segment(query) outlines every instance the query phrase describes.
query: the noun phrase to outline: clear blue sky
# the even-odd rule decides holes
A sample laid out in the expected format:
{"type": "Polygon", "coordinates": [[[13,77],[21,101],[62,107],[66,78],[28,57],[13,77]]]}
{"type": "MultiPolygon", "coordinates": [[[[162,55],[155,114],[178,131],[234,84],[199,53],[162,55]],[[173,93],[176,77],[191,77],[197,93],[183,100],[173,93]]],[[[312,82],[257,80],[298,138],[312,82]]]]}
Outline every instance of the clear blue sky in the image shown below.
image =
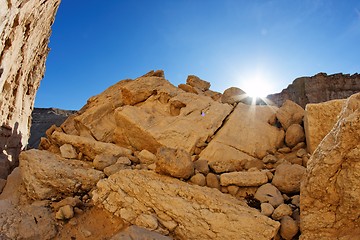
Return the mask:
{"type": "Polygon", "coordinates": [[[340,72],[353,74],[360,71],[360,0],[276,0],[272,1],[262,0],[110,0],[103,1],[87,0],[62,0],[53,29],[50,45],[51,51],[48,57],[46,74],[40,85],[35,104],[36,107],[55,107],[65,109],[80,109],[86,102],[88,98],[99,93],[120,80],[128,78],[135,78],[153,69],[163,69],[167,79],[175,85],[186,82],[187,75],[193,74],[211,82],[213,90],[221,92],[232,85],[244,89],[250,83],[260,80],[267,86],[268,93],[279,92],[299,76],[311,76],[319,72],[334,73],[340,72]]]}

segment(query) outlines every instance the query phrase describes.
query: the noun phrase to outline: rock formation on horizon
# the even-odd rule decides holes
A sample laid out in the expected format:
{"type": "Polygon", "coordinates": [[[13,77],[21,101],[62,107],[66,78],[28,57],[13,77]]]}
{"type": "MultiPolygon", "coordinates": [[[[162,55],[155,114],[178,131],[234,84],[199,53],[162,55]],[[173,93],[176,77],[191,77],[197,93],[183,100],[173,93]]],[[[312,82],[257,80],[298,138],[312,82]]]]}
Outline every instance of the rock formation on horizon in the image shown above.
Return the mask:
{"type": "Polygon", "coordinates": [[[45,61],[49,50],[48,45],[51,29],[60,0],[54,0],[42,1],[38,0],[26,1],[17,0],[5,1],[0,1],[0,90],[1,94],[0,101],[1,112],[0,117],[0,178],[6,178],[13,168],[18,165],[18,157],[20,150],[26,146],[29,137],[31,121],[31,114],[37,89],[44,74],[45,68],[45,61]]]}
{"type": "Polygon", "coordinates": [[[279,93],[273,94],[268,95],[267,98],[276,104],[277,106],[281,106],[286,100],[290,100],[295,102],[304,108],[309,103],[319,103],[328,101],[336,99],[344,99],[349,97],[353,94],[360,92],[360,75],[356,73],[352,75],[339,73],[337,74],[328,75],[325,73],[319,73],[314,76],[310,77],[301,77],[294,80],[293,83],[279,93]]]}

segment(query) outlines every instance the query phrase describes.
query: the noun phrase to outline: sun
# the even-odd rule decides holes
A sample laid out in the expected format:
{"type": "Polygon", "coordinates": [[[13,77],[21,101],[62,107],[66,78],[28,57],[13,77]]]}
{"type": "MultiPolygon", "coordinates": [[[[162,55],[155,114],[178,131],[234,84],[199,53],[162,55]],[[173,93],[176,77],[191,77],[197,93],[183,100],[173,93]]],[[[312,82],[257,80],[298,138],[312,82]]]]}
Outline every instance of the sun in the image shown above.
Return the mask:
{"type": "Polygon", "coordinates": [[[261,79],[257,78],[251,80],[247,80],[244,84],[243,90],[244,90],[249,97],[256,98],[265,98],[270,92],[271,86],[265,81],[261,79]]]}

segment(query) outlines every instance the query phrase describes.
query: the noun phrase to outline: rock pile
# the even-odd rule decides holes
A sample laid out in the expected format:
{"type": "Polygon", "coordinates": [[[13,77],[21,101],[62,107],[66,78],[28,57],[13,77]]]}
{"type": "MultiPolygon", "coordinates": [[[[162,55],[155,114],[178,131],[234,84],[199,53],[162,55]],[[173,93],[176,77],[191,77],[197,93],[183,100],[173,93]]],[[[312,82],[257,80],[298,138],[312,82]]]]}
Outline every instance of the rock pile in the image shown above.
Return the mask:
{"type": "MultiPolygon", "coordinates": [[[[170,237],[177,239],[297,239],[300,234],[300,225],[309,235],[312,230],[310,226],[318,214],[311,206],[303,206],[304,201],[311,205],[319,197],[311,191],[313,181],[305,168],[310,165],[310,171],[318,171],[315,162],[320,161],[319,149],[311,159],[307,150],[303,119],[306,114],[308,130],[314,129],[316,121],[311,120],[325,115],[314,115],[312,110],[307,112],[297,104],[288,100],[281,107],[246,104],[248,100],[234,95],[242,92],[232,89],[222,94],[211,91],[209,83],[195,76],[189,76],[186,83],[175,87],[166,80],[162,71],[152,71],[134,80],[123,80],[96,96],[89,99],[87,104],[77,113],[71,116],[59,127],[53,126],[46,131],[47,137],[41,139],[40,150],[23,151],[20,156],[20,169],[23,191],[28,201],[36,203],[40,201],[42,209],[52,212],[52,221],[65,223],[86,212],[86,207],[94,205],[104,209],[124,221],[125,225],[135,225],[157,233],[159,239],[170,237]],[[302,188],[301,180],[307,178],[302,188]]],[[[42,237],[47,240],[57,232],[47,227],[42,237]]],[[[2,227],[5,236],[13,236],[9,229],[2,227]]],[[[356,98],[351,103],[352,111],[356,111],[356,98]]],[[[319,138],[313,130],[310,138],[319,138]]],[[[122,236],[126,232],[115,235],[115,230],[111,236],[122,236]]],[[[325,190],[326,181],[321,179],[322,185],[325,190]]],[[[145,230],[135,230],[142,234],[145,230]]],[[[126,234],[133,234],[131,229],[126,234]]],[[[352,197],[350,189],[347,194],[352,197]]],[[[337,149],[334,154],[342,151],[337,149]]]]}

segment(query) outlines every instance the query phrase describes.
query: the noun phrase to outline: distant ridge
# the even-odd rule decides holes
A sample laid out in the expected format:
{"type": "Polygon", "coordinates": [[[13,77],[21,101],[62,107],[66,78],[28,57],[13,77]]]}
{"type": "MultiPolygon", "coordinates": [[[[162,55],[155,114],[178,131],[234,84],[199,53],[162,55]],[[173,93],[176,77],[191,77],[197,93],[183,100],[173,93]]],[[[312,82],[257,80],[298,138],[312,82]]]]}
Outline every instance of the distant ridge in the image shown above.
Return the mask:
{"type": "Polygon", "coordinates": [[[315,103],[324,102],[335,99],[343,99],[347,98],[353,94],[360,92],[360,75],[356,73],[352,75],[348,74],[337,73],[337,74],[328,75],[325,73],[319,73],[311,77],[301,77],[294,80],[293,83],[279,93],[268,95],[267,98],[274,102],[275,105],[281,106],[285,100],[291,100],[295,102],[304,108],[309,103],[315,103]]]}

